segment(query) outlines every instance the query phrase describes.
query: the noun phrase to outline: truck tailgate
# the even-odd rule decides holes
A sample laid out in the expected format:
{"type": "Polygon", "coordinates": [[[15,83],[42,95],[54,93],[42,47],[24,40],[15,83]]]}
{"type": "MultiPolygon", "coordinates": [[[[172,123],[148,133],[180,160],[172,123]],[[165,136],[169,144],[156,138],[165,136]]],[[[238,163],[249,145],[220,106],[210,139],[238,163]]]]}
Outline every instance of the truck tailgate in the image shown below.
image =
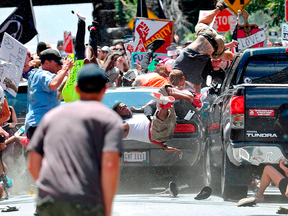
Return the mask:
{"type": "Polygon", "coordinates": [[[247,141],[264,142],[270,142],[277,143],[288,142],[288,85],[274,85],[252,86],[245,86],[245,136],[247,141]]]}

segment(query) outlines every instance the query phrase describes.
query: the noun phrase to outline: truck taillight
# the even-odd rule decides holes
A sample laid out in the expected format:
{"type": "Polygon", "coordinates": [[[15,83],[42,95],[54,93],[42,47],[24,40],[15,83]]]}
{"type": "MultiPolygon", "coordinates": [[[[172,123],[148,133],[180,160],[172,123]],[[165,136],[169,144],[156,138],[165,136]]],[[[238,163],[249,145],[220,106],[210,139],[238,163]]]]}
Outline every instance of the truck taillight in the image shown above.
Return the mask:
{"type": "Polygon", "coordinates": [[[240,114],[244,114],[245,109],[244,102],[244,96],[233,96],[231,102],[230,114],[235,115],[240,114]]]}
{"type": "Polygon", "coordinates": [[[177,124],[174,130],[174,133],[188,133],[195,132],[195,127],[193,125],[189,124],[177,124]]]}

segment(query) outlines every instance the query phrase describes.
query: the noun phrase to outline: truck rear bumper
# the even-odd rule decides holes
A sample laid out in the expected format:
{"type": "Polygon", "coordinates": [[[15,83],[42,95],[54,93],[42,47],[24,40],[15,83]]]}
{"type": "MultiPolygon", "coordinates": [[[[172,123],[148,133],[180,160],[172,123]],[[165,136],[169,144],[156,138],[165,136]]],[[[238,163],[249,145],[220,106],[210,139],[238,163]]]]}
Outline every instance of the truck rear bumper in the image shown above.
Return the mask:
{"type": "Polygon", "coordinates": [[[250,143],[248,147],[246,143],[231,143],[231,145],[229,145],[227,149],[227,153],[228,157],[233,164],[237,166],[250,164],[258,166],[258,165],[263,164],[278,164],[280,160],[282,160],[288,162],[281,148],[278,146],[271,144],[271,147],[268,143],[266,146],[259,146],[259,143],[257,146],[250,143]]]}

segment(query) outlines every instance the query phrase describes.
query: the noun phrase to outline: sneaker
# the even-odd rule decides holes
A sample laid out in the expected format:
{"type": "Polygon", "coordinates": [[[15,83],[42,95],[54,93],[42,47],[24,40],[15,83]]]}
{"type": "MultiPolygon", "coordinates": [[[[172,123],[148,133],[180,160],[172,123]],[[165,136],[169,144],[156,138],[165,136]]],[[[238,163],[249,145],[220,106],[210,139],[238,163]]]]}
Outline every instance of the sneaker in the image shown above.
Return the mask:
{"type": "Polygon", "coordinates": [[[147,53],[149,49],[151,51],[154,52],[162,46],[166,41],[163,39],[157,39],[153,41],[147,45],[147,53]]]}
{"type": "Polygon", "coordinates": [[[150,94],[152,98],[153,98],[158,102],[161,104],[165,105],[169,103],[173,103],[175,102],[175,98],[171,96],[164,96],[160,93],[156,92],[153,92],[150,94]]]}
{"type": "Polygon", "coordinates": [[[208,186],[205,186],[194,198],[194,199],[199,200],[207,199],[212,193],[212,188],[208,186]]]}
{"type": "Polygon", "coordinates": [[[225,10],[228,6],[224,1],[225,0],[218,0],[216,5],[216,9],[217,8],[221,11],[225,10]]]}
{"type": "Polygon", "coordinates": [[[175,184],[172,180],[169,184],[169,190],[170,194],[174,197],[177,197],[178,193],[178,188],[177,190],[176,182],[175,184]]]}
{"type": "Polygon", "coordinates": [[[255,203],[260,203],[264,201],[264,196],[260,197],[260,199],[257,195],[257,192],[253,194],[253,196],[246,198],[241,199],[237,204],[237,207],[246,206],[252,206],[257,204],[255,203]]]}

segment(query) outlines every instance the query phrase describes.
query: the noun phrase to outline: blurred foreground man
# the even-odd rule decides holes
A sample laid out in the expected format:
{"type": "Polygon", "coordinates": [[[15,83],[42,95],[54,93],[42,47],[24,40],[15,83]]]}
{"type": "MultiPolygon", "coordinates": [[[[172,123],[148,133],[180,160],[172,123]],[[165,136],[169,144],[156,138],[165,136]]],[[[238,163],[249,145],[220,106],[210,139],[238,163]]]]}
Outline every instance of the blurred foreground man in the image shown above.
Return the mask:
{"type": "Polygon", "coordinates": [[[95,216],[102,215],[110,216],[111,212],[112,202],[118,186],[120,157],[122,152],[122,144],[123,130],[121,118],[113,111],[101,103],[104,94],[107,87],[107,79],[103,70],[92,64],[87,64],[80,70],[76,87],[81,99],[75,102],[58,107],[52,110],[45,115],[41,121],[28,147],[29,155],[28,167],[39,189],[37,202],[37,206],[41,216],[63,215],[76,216],[95,216]]]}

